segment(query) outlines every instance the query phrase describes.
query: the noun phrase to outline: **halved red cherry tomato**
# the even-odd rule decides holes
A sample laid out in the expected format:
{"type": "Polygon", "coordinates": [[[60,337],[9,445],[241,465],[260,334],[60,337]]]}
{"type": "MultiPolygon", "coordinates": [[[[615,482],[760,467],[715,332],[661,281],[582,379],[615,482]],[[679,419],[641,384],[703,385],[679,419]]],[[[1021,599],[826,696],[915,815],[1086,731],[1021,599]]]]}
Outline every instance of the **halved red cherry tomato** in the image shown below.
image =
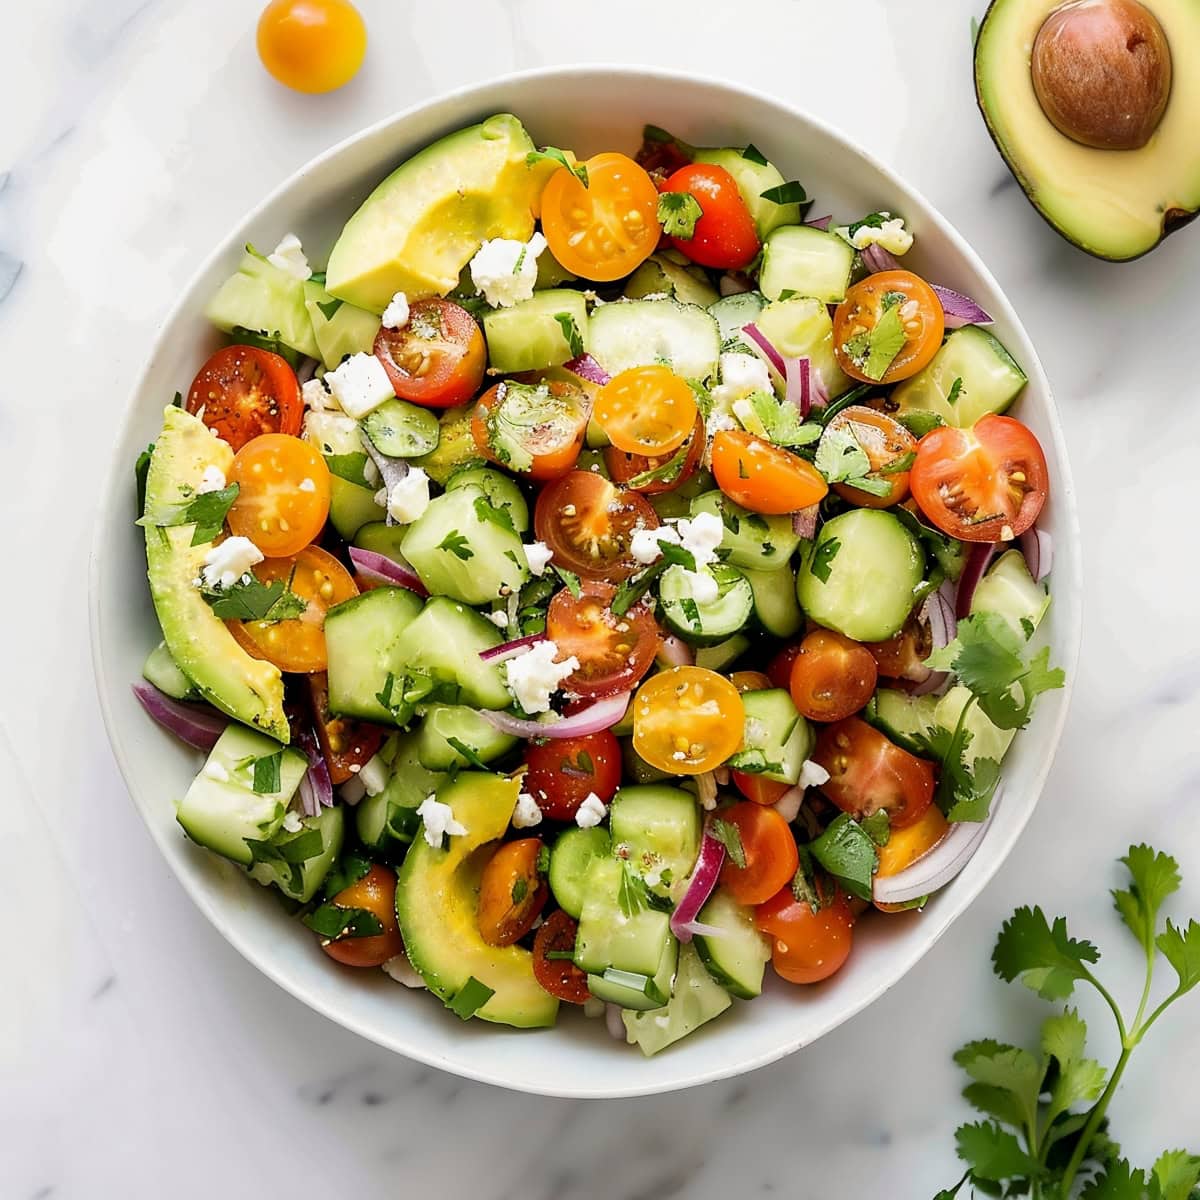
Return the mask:
{"type": "Polygon", "coordinates": [[[874,694],[877,678],[877,667],[874,659],[866,647],[834,631],[819,628],[803,639],[793,664],[789,685],[791,696],[798,710],[810,720],[825,722],[838,721],[862,709],[874,694]]]}
{"type": "Polygon", "coordinates": [[[296,554],[320,535],[329,513],[331,490],[330,472],[319,450],[304,440],[284,434],[263,434],[244,445],[234,458],[228,481],[239,485],[239,492],[226,517],[232,533],[249,538],[268,557],[281,558],[296,554]]]}
{"type": "Polygon", "coordinates": [[[323,672],[315,672],[305,676],[309,691],[311,713],[318,740],[333,784],[338,785],[347,781],[378,752],[388,734],[383,727],[367,722],[344,717],[335,717],[329,712],[327,675],[323,672]]]}
{"type": "Polygon", "coordinates": [[[395,909],[396,873],[390,868],[374,863],[361,878],[335,895],[332,903],[342,908],[366,910],[378,919],[383,928],[383,933],[364,936],[345,936],[333,940],[321,939],[320,944],[325,953],[342,964],[355,967],[377,967],[405,950],[398,924],[395,909]]]}
{"type": "Polygon", "coordinates": [[[722,430],[714,436],[711,453],[713,474],[720,490],[737,503],[752,511],[767,514],[783,514],[793,512],[820,501],[829,492],[825,480],[813,465],[800,457],[744,431],[722,430]]]}
{"type": "Polygon", "coordinates": [[[689,193],[699,204],[702,214],[697,220],[691,237],[672,236],[670,240],[676,249],[698,264],[720,270],[737,270],[746,266],[760,250],[760,243],[753,218],[731,173],[723,167],[713,164],[693,163],[677,169],[664,183],[663,193],[689,193]]]}
{"type": "Polygon", "coordinates": [[[553,550],[555,564],[588,579],[623,580],[642,567],[630,554],[631,541],[636,528],[658,528],[660,523],[657,513],[643,497],[634,492],[618,487],[598,474],[588,471],[573,471],[543,488],[535,504],[534,525],[537,538],[553,550]]]}
{"type": "Polygon", "coordinates": [[[586,160],[587,186],[570,170],[564,167],[551,174],[541,196],[541,219],[548,246],[555,259],[571,273],[592,281],[613,281],[630,273],[655,250],[661,233],[657,218],[658,192],[646,171],[626,155],[609,151],[586,160]]]}
{"type": "Polygon", "coordinates": [[[412,302],[409,322],[399,329],[380,328],[372,350],[385,369],[397,397],[429,408],[445,408],[464,403],[476,394],[482,382],[486,366],[486,348],[482,333],[474,318],[460,306],[443,298],[430,298],[412,302]]]}
{"type": "Polygon", "coordinates": [[[793,663],[800,650],[799,643],[786,647],[777,652],[767,665],[766,673],[772,686],[786,690],[790,689],[790,682],[793,663]]]}
{"type": "Polygon", "coordinates": [[[851,717],[820,729],[812,758],[829,773],[830,778],[820,789],[837,807],[859,819],[883,809],[887,811],[891,826],[898,829],[916,823],[929,808],[934,795],[934,768],[932,763],[917,757],[897,746],[881,733],[857,717],[851,717]]]}
{"type": "Polygon", "coordinates": [[[235,639],[253,656],[272,662],[283,671],[303,673],[325,670],[327,663],[326,643],[323,629],[325,613],[335,605],[358,594],[354,581],[338,560],[318,547],[308,546],[297,555],[287,558],[269,558],[253,567],[253,576],[266,585],[280,580],[297,596],[307,602],[307,609],[301,616],[273,622],[228,620],[226,624],[235,639]]]}
{"type": "Polygon", "coordinates": [[[748,800],[760,805],[769,806],[776,804],[790,788],[788,784],[769,779],[760,774],[748,774],[737,771],[731,771],[731,781],[741,794],[748,800]]]}
{"type": "Polygon", "coordinates": [[[613,798],[620,783],[622,767],[620,744],[612,732],[606,731],[564,739],[546,739],[541,743],[531,741],[525,746],[524,757],[528,768],[521,782],[522,790],[532,796],[547,819],[571,821],[590,792],[606,804],[613,798]]]}
{"type": "Polygon", "coordinates": [[[653,495],[671,491],[681,486],[694,475],[699,465],[705,442],[703,418],[697,415],[696,422],[684,445],[668,453],[650,456],[626,453],[611,445],[604,448],[603,457],[609,475],[615,483],[646,495],[653,495]]]}
{"type": "Polygon", "coordinates": [[[755,908],[755,922],[758,928],[772,938],[772,965],[781,978],[796,984],[812,984],[828,978],[843,966],[850,954],[853,942],[854,915],[846,896],[839,891],[814,913],[809,903],[796,900],[789,887],[783,887],[773,898],[755,908]]]}
{"type": "Polygon", "coordinates": [[[479,452],[491,461],[504,466],[515,473],[537,480],[557,479],[573,469],[582,447],[590,413],[590,404],[584,390],[565,381],[554,380],[533,384],[506,380],[494,385],[479,400],[472,415],[471,432],[479,452]]]}
{"type": "Polygon", "coordinates": [[[860,506],[884,508],[902,502],[908,494],[910,470],[918,440],[900,423],[886,414],[864,406],[850,406],[835,415],[826,427],[832,430],[846,428],[850,431],[870,462],[870,477],[890,485],[890,490],[880,497],[842,483],[834,483],[834,489],[847,500],[860,506]]]}
{"type": "Polygon", "coordinates": [[[905,269],[874,273],[851,287],[833,317],[834,350],[839,364],[850,377],[866,382],[892,383],[915,374],[929,363],[941,345],[944,331],[944,313],[937,295],[925,281],[905,269]],[[871,355],[871,333],[892,309],[897,312],[904,340],[891,360],[871,355]]]}
{"type": "Polygon", "coordinates": [[[235,345],[220,349],[208,359],[195,378],[188,393],[186,408],[189,413],[200,416],[204,423],[236,451],[258,435],[269,433],[300,434],[303,417],[303,404],[298,381],[290,365],[279,355],[254,347],[235,345]]]}
{"type": "Polygon", "coordinates": [[[652,176],[665,181],[666,177],[691,161],[689,153],[674,139],[668,136],[661,137],[645,137],[635,157],[637,162],[647,170],[652,176]]]}
{"type": "Polygon", "coordinates": [[[477,924],[482,940],[490,946],[511,946],[529,931],[549,899],[549,888],[538,869],[538,860],[544,846],[539,837],[528,837],[501,844],[485,864],[480,877],[477,924]]]}
{"type": "Polygon", "coordinates": [[[546,992],[568,1003],[582,1004],[590,997],[586,974],[569,958],[562,956],[574,951],[578,925],[567,913],[558,910],[550,914],[535,935],[532,956],[532,967],[536,981],[546,992]],[[552,959],[548,956],[552,953],[557,956],[552,959]]]}
{"type": "Polygon", "coordinates": [[[698,410],[691,386],[668,367],[656,364],[630,368],[619,373],[600,389],[595,401],[593,417],[618,450],[637,455],[664,455],[674,452],[694,429],[698,410]]]}
{"type": "Polygon", "coordinates": [[[578,599],[565,587],[554,596],[548,608],[546,634],[558,647],[560,659],[574,656],[581,664],[563,683],[566,690],[582,696],[597,697],[614,695],[633,688],[654,662],[661,641],[661,633],[648,603],[640,602],[618,617],[608,608],[617,592],[613,584],[596,580],[582,581],[578,599]]]}
{"type": "Polygon", "coordinates": [[[992,542],[1013,540],[1032,526],[1042,510],[1049,488],[1048,466],[1040,442],[1028,427],[1011,417],[988,414],[968,430],[943,425],[921,438],[910,479],[913,495],[925,516],[938,528],[959,540],[992,542]]]}
{"type": "Polygon", "coordinates": [[[633,745],[639,756],[652,766],[674,775],[697,775],[713,769],[734,753],[742,741],[744,726],[744,708],[740,694],[727,678],[711,670],[693,666],[679,666],[656,674],[641,685],[633,700],[633,745]]]}
{"type": "Polygon", "coordinates": [[[744,801],[720,811],[719,818],[736,828],[740,839],[745,865],[740,867],[732,854],[727,854],[719,882],[736,900],[745,905],[761,904],[789,885],[799,865],[799,857],[795,840],[787,823],[775,809],[744,801]]]}
{"type": "Polygon", "coordinates": [[[933,650],[929,626],[919,621],[915,615],[910,615],[904,626],[891,638],[882,642],[866,643],[865,647],[876,661],[879,676],[921,683],[929,677],[930,669],[923,664],[933,650]]]}

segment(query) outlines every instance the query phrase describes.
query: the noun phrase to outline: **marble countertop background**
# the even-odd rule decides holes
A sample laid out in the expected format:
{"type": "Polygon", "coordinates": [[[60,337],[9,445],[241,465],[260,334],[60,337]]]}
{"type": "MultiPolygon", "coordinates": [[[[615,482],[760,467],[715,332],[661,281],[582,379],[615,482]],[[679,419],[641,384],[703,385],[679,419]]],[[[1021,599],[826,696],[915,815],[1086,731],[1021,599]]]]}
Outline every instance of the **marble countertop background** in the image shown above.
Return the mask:
{"type": "MultiPolygon", "coordinates": [[[[1200,272],[1200,232],[1182,234],[1144,261],[1116,268],[1078,254],[1043,225],[1006,173],[976,113],[971,89],[970,22],[981,0],[744,0],[736,5],[470,0],[466,5],[360,0],[372,40],[366,70],[342,92],[316,99],[285,93],[258,66],[250,0],[46,0],[5,9],[6,63],[0,78],[0,456],[6,550],[0,616],[5,635],[0,707],[0,907],[7,916],[0,986],[0,1197],[39,1198],[446,1195],[535,1200],[777,1194],[793,1198],[927,1197],[957,1177],[952,1130],[967,1114],[950,1053],[974,1034],[1032,1035],[1040,1002],[992,979],[987,960],[998,924],[1017,903],[1038,902],[1102,944],[1116,988],[1128,999],[1141,974],[1107,901],[1117,855],[1143,838],[1177,854],[1190,877],[1178,912],[1200,911],[1200,640],[1197,636],[1195,281],[1200,272]],[[1058,395],[1081,499],[1087,591],[1083,664],[1063,745],[1039,809],[1011,858],[971,910],[905,980],[867,1012],[801,1054],[749,1076],[678,1095],[604,1103],[545,1101],[471,1084],[390,1056],[314,1015],[251,969],[208,925],[166,870],[125,794],[100,726],[87,646],[85,569],[95,502],[116,420],[158,322],[208,247],[264,192],[318,151],[363,125],[440,90],[511,69],[572,61],[641,61],[754,83],[828,119],[919,186],[983,254],[1030,330],[1058,395]]],[[[1200,1138],[1200,1007],[1196,1001],[1167,1018],[1136,1058],[1113,1110],[1115,1129],[1136,1161],[1200,1138]]]]}

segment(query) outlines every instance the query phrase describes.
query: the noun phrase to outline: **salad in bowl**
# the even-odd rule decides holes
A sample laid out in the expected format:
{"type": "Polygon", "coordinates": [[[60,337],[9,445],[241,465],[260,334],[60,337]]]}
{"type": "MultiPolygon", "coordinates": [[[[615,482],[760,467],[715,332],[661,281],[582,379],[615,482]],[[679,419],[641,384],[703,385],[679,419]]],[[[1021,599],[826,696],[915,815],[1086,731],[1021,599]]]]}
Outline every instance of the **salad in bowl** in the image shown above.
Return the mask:
{"type": "Polygon", "coordinates": [[[175,399],[136,468],[150,592],[162,635],[133,690],[148,714],[198,751],[194,781],[172,799],[183,835],[275,892],[338,970],[383,971],[463,1017],[526,1029],[553,1025],[564,1006],[581,1006],[650,1056],[761,993],[770,974],[801,990],[833,977],[853,955],[856,928],[921,906],[971,859],[1000,800],[1000,763],[1042,693],[1064,683],[1037,631],[1050,606],[1051,539],[1036,524],[1054,484],[1038,437],[1020,418],[1025,375],[974,300],[904,267],[914,240],[901,212],[812,214],[820,180],[789,181],[754,144],[698,149],[651,125],[636,156],[536,146],[516,115],[498,114],[433,142],[389,174],[347,219],[322,268],[285,229],[272,250],[250,246],[205,309],[224,341],[175,399]]]}

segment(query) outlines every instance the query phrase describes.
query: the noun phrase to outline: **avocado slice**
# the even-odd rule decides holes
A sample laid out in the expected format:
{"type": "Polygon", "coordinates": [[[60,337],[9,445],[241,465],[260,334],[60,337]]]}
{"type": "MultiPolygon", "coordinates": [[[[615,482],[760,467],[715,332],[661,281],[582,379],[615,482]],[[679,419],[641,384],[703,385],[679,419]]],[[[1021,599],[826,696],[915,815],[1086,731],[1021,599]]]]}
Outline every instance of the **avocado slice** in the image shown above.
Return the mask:
{"type": "Polygon", "coordinates": [[[330,294],[373,313],[381,314],[396,292],[404,291],[411,298],[447,294],[458,285],[461,271],[485,240],[493,238],[528,240],[534,229],[533,207],[549,174],[556,168],[554,162],[526,162],[535,145],[516,116],[501,114],[442,138],[410,158],[381,182],[346,224],[327,261],[326,288],[330,294]]]}
{"type": "Polygon", "coordinates": [[[1192,219],[1200,207],[1200,146],[1195,133],[1195,114],[1200,111],[1200,75],[1192,56],[1200,56],[1200,6],[1193,0],[1149,0],[1148,6],[1165,33],[1174,61],[1169,98],[1160,123],[1143,146],[1131,149],[1102,149],[1080,143],[1060,131],[1045,113],[1034,88],[1031,60],[1034,42],[1047,18],[1062,7],[1061,0],[993,0],[980,27],[974,54],[977,101],[992,137],[1011,171],[1041,215],[1070,242],[1096,257],[1119,262],[1135,258],[1154,248],[1164,237],[1192,219]]]}
{"type": "MultiPolygon", "coordinates": [[[[289,725],[283,709],[284,692],[281,672],[274,665],[251,656],[240,646],[194,585],[213,542],[191,545],[194,525],[163,527],[148,523],[145,528],[149,586],[168,652],[204,698],[230,716],[281,741],[289,741],[289,725]]],[[[169,406],[149,464],[145,497],[145,513],[165,512],[193,498],[208,465],[229,473],[234,451],[194,416],[177,407],[169,406]]]]}
{"type": "Polygon", "coordinates": [[[451,1001],[473,976],[494,993],[474,1015],[488,1021],[524,1028],[552,1026],[556,1020],[558,1000],[542,989],[533,976],[531,953],[517,946],[493,947],[482,941],[477,924],[480,875],[493,849],[492,843],[506,832],[519,794],[517,781],[479,772],[465,772],[438,791],[438,800],[451,806],[455,817],[469,832],[448,838],[445,849],[432,848],[421,834],[416,837],[397,875],[396,910],[408,957],[430,989],[444,1001],[451,1001]]]}

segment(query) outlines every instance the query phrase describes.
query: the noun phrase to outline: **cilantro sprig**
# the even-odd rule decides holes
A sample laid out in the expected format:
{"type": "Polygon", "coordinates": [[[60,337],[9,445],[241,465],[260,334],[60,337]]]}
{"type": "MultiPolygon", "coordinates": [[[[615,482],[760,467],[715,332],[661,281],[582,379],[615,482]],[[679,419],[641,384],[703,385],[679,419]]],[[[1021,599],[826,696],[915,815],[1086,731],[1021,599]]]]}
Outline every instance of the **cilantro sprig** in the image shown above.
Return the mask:
{"type": "Polygon", "coordinates": [[[1101,953],[1092,942],[1071,937],[1064,917],[1050,921],[1039,907],[1019,907],[1002,927],[992,955],[994,971],[1005,982],[1019,981],[1048,1001],[1068,1001],[1081,983],[1094,989],[1112,1013],[1121,1050],[1111,1071],[1087,1054],[1087,1026],[1076,1009],[1067,1007],[1043,1021],[1036,1050],[988,1039],[972,1041],[956,1052],[955,1061],[969,1077],[963,1095],[985,1118],[962,1126],[956,1132],[957,1151],[967,1170],[956,1185],[939,1193],[935,1200],[954,1200],[968,1184],[985,1194],[1065,1200],[1077,1193],[1082,1200],[1189,1200],[1200,1186],[1200,1157],[1182,1150],[1165,1151],[1148,1171],[1131,1166],[1107,1132],[1107,1112],[1133,1052],[1165,1011],[1200,982],[1200,923],[1193,919],[1184,927],[1160,919],[1162,906],[1180,886],[1179,866],[1171,856],[1137,844],[1121,860],[1128,873],[1127,885],[1112,892],[1118,914],[1145,953],[1145,979],[1136,1013],[1129,1020],[1110,991],[1093,972],[1101,953]],[[1175,986],[1150,1010],[1159,956],[1166,959],[1176,977],[1175,986]]]}
{"type": "Polygon", "coordinates": [[[892,362],[903,348],[907,340],[899,304],[894,304],[882,311],[874,326],[868,330],[862,330],[847,339],[842,348],[851,361],[871,380],[880,381],[892,362]]]}
{"type": "Polygon", "coordinates": [[[666,234],[686,240],[694,236],[696,223],[703,214],[703,209],[697,198],[689,192],[664,192],[658,197],[657,218],[666,234]]]}
{"type": "Polygon", "coordinates": [[[308,602],[293,591],[291,577],[286,581],[279,579],[267,584],[251,574],[237,581],[231,587],[203,588],[200,593],[213,610],[213,614],[223,620],[260,621],[269,623],[298,618],[307,611],[308,602]]]}
{"type": "Polygon", "coordinates": [[[833,427],[824,427],[813,463],[829,483],[842,482],[875,496],[888,496],[892,491],[892,482],[874,476],[870,459],[856,437],[850,423],[833,427]]]}

